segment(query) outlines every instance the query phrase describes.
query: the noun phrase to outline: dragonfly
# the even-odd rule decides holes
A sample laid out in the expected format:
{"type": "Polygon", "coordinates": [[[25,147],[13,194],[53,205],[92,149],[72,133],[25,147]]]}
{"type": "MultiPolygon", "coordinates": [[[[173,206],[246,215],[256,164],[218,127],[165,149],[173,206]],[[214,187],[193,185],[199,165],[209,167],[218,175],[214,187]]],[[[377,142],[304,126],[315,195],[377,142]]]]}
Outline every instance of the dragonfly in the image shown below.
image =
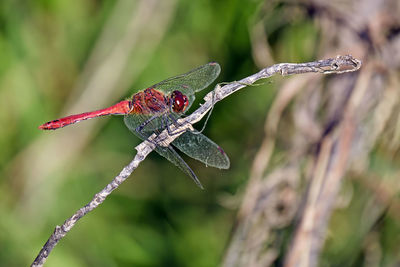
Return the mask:
{"type": "Polygon", "coordinates": [[[128,129],[142,140],[146,140],[155,133],[157,134],[166,129],[170,135],[181,133],[170,145],[164,146],[156,144],[155,151],[170,161],[186,174],[193,179],[197,186],[204,188],[194,172],[175,150],[176,148],[188,156],[197,160],[203,163],[207,166],[215,167],[221,169],[228,169],[231,164],[227,155],[221,147],[200,132],[194,129],[183,132],[184,133],[171,131],[171,125],[179,126],[177,122],[191,106],[195,99],[195,93],[207,88],[218,76],[220,72],[220,65],[214,61],[204,65],[183,74],[169,78],[134,94],[129,98],[107,108],[97,110],[69,116],[47,122],[37,127],[42,130],[54,130],[85,120],[108,115],[124,115],[124,121],[128,129]]]}

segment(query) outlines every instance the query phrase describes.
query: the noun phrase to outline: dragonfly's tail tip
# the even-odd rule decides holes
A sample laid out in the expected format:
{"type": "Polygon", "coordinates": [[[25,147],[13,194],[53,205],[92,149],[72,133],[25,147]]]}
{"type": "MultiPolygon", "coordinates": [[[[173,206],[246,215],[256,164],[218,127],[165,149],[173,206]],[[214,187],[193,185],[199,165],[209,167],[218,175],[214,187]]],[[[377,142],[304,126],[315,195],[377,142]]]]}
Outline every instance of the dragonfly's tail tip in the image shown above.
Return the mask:
{"type": "Polygon", "coordinates": [[[39,130],[55,130],[60,127],[54,127],[51,123],[47,122],[48,123],[45,123],[39,126],[38,127],[39,130]]]}

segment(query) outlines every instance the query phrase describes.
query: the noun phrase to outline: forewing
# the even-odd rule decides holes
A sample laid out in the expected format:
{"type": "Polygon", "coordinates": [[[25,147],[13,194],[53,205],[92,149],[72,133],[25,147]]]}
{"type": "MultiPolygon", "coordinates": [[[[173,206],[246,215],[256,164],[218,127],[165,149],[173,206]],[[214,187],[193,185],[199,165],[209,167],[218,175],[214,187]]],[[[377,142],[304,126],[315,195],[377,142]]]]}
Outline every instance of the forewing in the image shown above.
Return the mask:
{"type": "Polygon", "coordinates": [[[185,73],[165,80],[151,87],[168,94],[175,90],[179,90],[184,94],[188,96],[192,95],[197,92],[209,86],[218,76],[220,72],[220,68],[219,64],[215,62],[211,62],[185,73]]]}
{"type": "Polygon", "coordinates": [[[230,165],[230,162],[228,157],[221,147],[215,143],[206,136],[202,134],[197,131],[186,131],[171,143],[176,147],[187,155],[202,162],[208,166],[210,166],[222,169],[228,169],[230,165]]]}

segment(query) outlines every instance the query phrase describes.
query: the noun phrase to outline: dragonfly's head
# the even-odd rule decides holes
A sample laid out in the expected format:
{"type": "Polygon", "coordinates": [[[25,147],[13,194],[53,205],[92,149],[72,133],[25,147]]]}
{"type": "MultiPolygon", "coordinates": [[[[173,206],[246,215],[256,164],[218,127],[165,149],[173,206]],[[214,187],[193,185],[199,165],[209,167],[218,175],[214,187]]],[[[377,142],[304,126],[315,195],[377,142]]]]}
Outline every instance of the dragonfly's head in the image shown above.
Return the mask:
{"type": "Polygon", "coordinates": [[[189,105],[189,101],[186,95],[182,94],[180,91],[176,90],[174,91],[173,91],[170,97],[172,111],[176,113],[180,113],[184,112],[188,105],[189,105]]]}

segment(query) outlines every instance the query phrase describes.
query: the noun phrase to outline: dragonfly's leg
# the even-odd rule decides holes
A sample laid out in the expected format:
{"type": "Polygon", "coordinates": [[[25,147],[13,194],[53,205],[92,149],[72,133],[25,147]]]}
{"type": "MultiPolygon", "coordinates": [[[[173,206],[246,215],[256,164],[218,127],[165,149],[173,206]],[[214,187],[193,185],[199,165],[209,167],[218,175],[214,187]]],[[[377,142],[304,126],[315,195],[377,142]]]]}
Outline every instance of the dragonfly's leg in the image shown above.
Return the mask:
{"type": "MultiPolygon", "coordinates": [[[[168,129],[168,117],[164,114],[161,119],[161,128],[159,129],[163,129],[167,128],[169,134],[171,137],[171,135],[168,129]]],[[[161,141],[163,141],[162,139],[161,141]]]]}
{"type": "Polygon", "coordinates": [[[175,118],[174,118],[170,115],[171,116],[164,115],[162,120],[163,126],[162,124],[162,129],[167,129],[169,136],[172,136],[182,132],[183,131],[173,131],[170,127],[171,124],[173,124],[177,127],[181,126],[177,123],[177,122],[175,118]],[[171,119],[172,121],[172,123],[169,123],[168,119],[171,119]]]}
{"type": "Polygon", "coordinates": [[[135,130],[142,139],[147,141],[157,146],[158,144],[155,142],[149,139],[149,136],[144,135],[142,132],[143,131],[138,130],[139,127],[137,127],[136,130],[135,130]]]}
{"type": "Polygon", "coordinates": [[[153,116],[147,120],[145,121],[141,124],[135,129],[137,132],[141,132],[143,129],[143,128],[147,126],[150,122],[159,117],[160,116],[154,115],[156,116],[153,116]]]}
{"type": "Polygon", "coordinates": [[[167,129],[169,135],[172,136],[173,134],[170,128],[169,127],[168,117],[169,116],[165,115],[164,114],[162,122],[163,124],[163,129],[167,129]]]}
{"type": "Polygon", "coordinates": [[[159,117],[160,116],[152,116],[152,117],[145,121],[136,128],[135,131],[141,136],[143,140],[146,140],[150,142],[155,145],[157,145],[156,143],[150,140],[148,140],[148,137],[142,132],[143,130],[150,122],[159,117]]]}
{"type": "MultiPolygon", "coordinates": [[[[168,132],[170,136],[174,135],[179,134],[186,131],[188,129],[184,129],[179,131],[173,131],[170,127],[170,125],[167,120],[167,127],[166,127],[168,132]]],[[[177,127],[183,126],[181,125],[183,124],[179,124],[176,119],[172,116],[172,115],[171,113],[168,117],[170,120],[171,118],[172,124],[173,124],[177,127]]]]}

